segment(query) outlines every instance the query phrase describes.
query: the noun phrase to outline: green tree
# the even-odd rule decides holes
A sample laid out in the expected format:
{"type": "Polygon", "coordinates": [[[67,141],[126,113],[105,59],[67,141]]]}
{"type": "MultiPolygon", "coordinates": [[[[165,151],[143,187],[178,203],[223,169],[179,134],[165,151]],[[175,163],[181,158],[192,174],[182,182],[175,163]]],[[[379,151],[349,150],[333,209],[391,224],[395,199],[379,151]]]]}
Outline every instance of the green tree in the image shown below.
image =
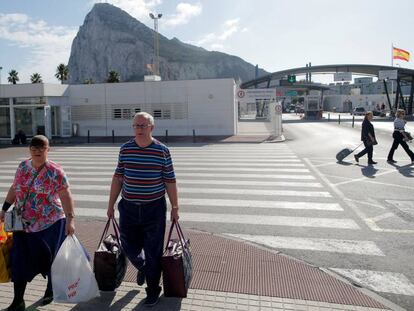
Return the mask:
{"type": "Polygon", "coordinates": [[[14,84],[16,84],[18,80],[19,82],[18,72],[16,70],[12,69],[9,73],[8,82],[14,84]]]}
{"type": "Polygon", "coordinates": [[[33,73],[30,78],[31,79],[31,83],[43,83],[43,81],[40,74],[38,73],[33,73]]]}
{"type": "Polygon", "coordinates": [[[60,80],[63,85],[64,81],[67,81],[69,75],[69,71],[68,66],[62,63],[57,66],[55,77],[59,80],[60,80]]]}
{"type": "Polygon", "coordinates": [[[106,82],[111,83],[119,83],[120,81],[120,77],[119,73],[114,70],[110,70],[112,71],[109,71],[108,77],[106,82]]]}

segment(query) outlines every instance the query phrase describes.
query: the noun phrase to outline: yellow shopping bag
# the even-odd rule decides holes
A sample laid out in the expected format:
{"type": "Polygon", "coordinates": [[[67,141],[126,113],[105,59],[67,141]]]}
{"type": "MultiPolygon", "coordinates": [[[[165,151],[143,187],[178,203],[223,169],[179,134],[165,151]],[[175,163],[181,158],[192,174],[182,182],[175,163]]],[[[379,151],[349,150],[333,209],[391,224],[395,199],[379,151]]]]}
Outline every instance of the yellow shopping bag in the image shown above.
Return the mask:
{"type": "Polygon", "coordinates": [[[12,245],[12,233],[6,232],[4,230],[4,225],[2,222],[0,225],[0,283],[6,283],[10,281],[11,279],[11,273],[10,256],[10,252],[12,245]]]}

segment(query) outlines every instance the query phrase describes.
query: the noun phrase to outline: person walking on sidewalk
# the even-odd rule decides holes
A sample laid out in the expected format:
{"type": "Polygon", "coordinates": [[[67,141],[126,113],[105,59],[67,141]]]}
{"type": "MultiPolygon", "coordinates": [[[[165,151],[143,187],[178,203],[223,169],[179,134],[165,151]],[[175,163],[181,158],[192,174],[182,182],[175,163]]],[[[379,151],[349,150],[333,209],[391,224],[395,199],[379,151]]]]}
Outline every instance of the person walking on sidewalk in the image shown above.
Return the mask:
{"type": "Polygon", "coordinates": [[[395,150],[396,150],[400,144],[406,152],[410,158],[412,163],[414,163],[414,153],[410,149],[406,141],[410,140],[407,134],[406,135],[405,128],[406,120],[404,120],[405,116],[405,110],[401,109],[398,109],[396,115],[394,122],[394,127],[393,138],[394,140],[390,150],[387,158],[387,162],[393,164],[397,162],[393,158],[395,150]]]}
{"type": "Polygon", "coordinates": [[[373,145],[376,145],[377,143],[375,135],[374,127],[371,122],[373,118],[373,113],[369,110],[365,115],[362,125],[361,134],[361,141],[363,141],[365,148],[360,152],[356,155],[354,155],[355,160],[358,164],[359,158],[366,154],[368,155],[368,165],[377,164],[377,162],[373,161],[372,156],[373,158],[373,145]]]}
{"type": "Polygon", "coordinates": [[[37,135],[32,138],[29,147],[31,158],[20,163],[17,169],[14,181],[8,192],[0,214],[0,218],[3,222],[5,213],[13,203],[22,209],[22,217],[25,223],[25,231],[13,232],[13,244],[11,252],[12,281],[14,285],[14,298],[12,303],[6,311],[25,311],[24,293],[28,282],[31,282],[36,275],[41,274],[48,278],[46,290],[42,300],[43,305],[51,303],[53,299],[53,293],[51,279],[51,265],[66,235],[73,234],[75,230],[74,219],[74,205],[67,178],[61,166],[54,162],[48,160],[49,142],[45,136],[37,135]]]}
{"type": "Polygon", "coordinates": [[[120,217],[120,235],[122,246],[132,264],[138,269],[137,276],[137,284],[141,286],[144,282],[143,274],[147,283],[145,305],[152,306],[158,302],[161,289],[159,285],[161,276],[161,259],[163,251],[166,220],[166,205],[165,192],[167,192],[171,205],[171,220],[178,220],[178,196],[175,175],[171,156],[168,147],[152,137],[152,132],[154,128],[154,117],[146,112],[140,112],[134,116],[132,126],[134,130],[135,137],[121,146],[117,166],[111,184],[107,214],[109,218],[114,217],[114,205],[122,189],[121,199],[118,205],[120,217]],[[143,262],[141,253],[143,248],[145,256],[145,263],[143,262]]]}

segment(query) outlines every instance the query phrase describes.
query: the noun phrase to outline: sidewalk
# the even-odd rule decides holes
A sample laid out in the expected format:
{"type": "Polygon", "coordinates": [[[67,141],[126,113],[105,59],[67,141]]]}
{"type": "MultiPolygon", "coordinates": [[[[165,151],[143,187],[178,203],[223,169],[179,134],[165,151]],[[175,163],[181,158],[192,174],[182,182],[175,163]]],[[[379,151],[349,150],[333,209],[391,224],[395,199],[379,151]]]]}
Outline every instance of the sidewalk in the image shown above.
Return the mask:
{"type": "MultiPolygon", "coordinates": [[[[261,310],[265,311],[276,310],[337,310],[377,310],[403,310],[375,294],[352,285],[318,268],[273,251],[247,243],[203,232],[184,230],[191,243],[194,263],[193,278],[187,299],[168,298],[161,296],[160,302],[150,310],[155,311],[174,310],[261,310]]],[[[53,303],[44,307],[39,306],[46,284],[42,278],[37,278],[28,286],[25,297],[27,310],[34,310],[149,310],[141,304],[145,295],[144,288],[135,285],[136,271],[129,265],[124,282],[116,292],[106,292],[92,301],[75,305],[53,303]]],[[[105,221],[78,219],[76,234],[92,256],[105,224],[105,221]]],[[[10,303],[13,296],[12,283],[0,284],[0,308],[4,310],[10,303]]]]}

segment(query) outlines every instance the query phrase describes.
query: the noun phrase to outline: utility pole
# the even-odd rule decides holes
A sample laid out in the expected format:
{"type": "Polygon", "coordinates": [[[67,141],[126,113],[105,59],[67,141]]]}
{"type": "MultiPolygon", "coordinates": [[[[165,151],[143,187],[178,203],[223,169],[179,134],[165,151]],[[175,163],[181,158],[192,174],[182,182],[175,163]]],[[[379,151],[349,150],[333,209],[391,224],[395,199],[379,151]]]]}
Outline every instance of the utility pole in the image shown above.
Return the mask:
{"type": "Polygon", "coordinates": [[[158,21],[162,16],[162,14],[158,14],[154,15],[155,14],[151,13],[149,14],[150,18],[154,20],[154,50],[153,71],[154,75],[160,75],[159,70],[159,40],[158,25],[158,21]]]}

